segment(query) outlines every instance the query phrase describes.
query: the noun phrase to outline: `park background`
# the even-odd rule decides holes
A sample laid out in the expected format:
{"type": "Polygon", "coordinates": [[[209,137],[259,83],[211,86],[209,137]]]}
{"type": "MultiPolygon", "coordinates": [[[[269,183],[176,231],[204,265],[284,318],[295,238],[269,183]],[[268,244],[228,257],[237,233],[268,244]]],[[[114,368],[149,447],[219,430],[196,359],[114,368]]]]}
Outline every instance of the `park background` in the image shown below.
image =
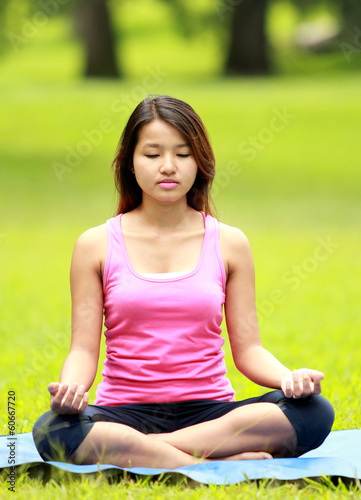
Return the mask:
{"type": "MultiPolygon", "coordinates": [[[[122,130],[134,106],[147,94],[168,94],[191,103],[206,124],[218,163],[213,193],[220,220],[243,230],[251,242],[255,261],[258,316],[264,345],[290,368],[311,366],[326,373],[322,393],[332,401],[336,411],[334,429],[360,428],[361,359],[359,289],[361,273],[360,246],[361,185],[360,160],[361,7],[353,0],[303,2],[276,0],[142,0],[136,1],[4,0],[0,8],[0,100],[1,104],[0,139],[0,299],[1,335],[0,422],[1,434],[7,434],[7,391],[16,391],[16,432],[30,432],[37,417],[48,409],[47,383],[57,379],[70,346],[70,311],[69,269],[74,242],[84,230],[102,223],[115,214],[117,199],[110,165],[122,130]]],[[[87,498],[100,486],[104,497],[116,494],[101,478],[76,480],[62,477],[53,483],[28,478],[26,470],[18,479],[16,495],[38,498],[47,487],[47,499],[58,494],[87,498]]],[[[157,483],[126,485],[129,498],[177,496],[222,498],[236,491],[232,486],[211,490],[183,486],[174,493],[173,487],[157,483]]],[[[239,399],[267,391],[246,380],[233,366],[227,339],[225,345],[228,373],[239,399]]],[[[305,493],[299,484],[265,487],[270,498],[284,497],[285,489],[295,497],[305,493]]],[[[240,485],[238,490],[253,492],[260,485],[240,485]]],[[[318,484],[307,490],[308,499],[320,492],[318,484]]],[[[104,353],[103,342],[96,383],[100,378],[104,353]]],[[[337,488],[332,494],[339,498],[349,493],[337,488]]],[[[93,401],[96,382],[90,392],[93,401]]]]}

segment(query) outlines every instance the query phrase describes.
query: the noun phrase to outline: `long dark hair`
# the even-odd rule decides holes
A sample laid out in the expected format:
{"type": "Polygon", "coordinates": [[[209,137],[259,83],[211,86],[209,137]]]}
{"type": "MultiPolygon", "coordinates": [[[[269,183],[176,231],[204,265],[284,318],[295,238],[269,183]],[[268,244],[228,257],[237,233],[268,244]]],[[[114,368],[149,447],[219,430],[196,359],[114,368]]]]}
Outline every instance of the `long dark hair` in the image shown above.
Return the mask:
{"type": "Polygon", "coordinates": [[[189,144],[198,167],[196,178],[192,187],[187,194],[187,204],[198,211],[203,211],[207,214],[213,215],[210,204],[215,207],[210,195],[211,186],[215,175],[215,159],[204,124],[192,107],[183,101],[166,95],[158,95],[156,96],[148,96],[139,103],[131,115],[122,133],[112,165],[115,177],[115,184],[120,196],[117,214],[129,212],[141,204],[142,198],[142,192],[131,170],[133,165],[133,156],[141,127],[156,119],[162,120],[175,127],[182,134],[189,144]]]}

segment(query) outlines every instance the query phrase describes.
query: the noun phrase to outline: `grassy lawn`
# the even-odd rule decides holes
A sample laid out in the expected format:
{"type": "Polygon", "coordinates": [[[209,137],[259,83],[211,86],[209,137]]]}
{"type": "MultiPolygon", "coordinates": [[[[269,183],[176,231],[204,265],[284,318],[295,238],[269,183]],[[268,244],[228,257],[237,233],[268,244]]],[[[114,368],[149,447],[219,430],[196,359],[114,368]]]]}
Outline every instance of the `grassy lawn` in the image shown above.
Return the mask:
{"type": "MultiPolygon", "coordinates": [[[[361,390],[359,285],[361,276],[360,243],[361,200],[360,193],[361,177],[359,147],[361,102],[359,96],[361,77],[357,72],[330,76],[280,76],[267,79],[224,79],[213,77],[183,80],[164,68],[152,64],[138,76],[120,82],[82,81],[74,78],[75,58],[65,70],[59,69],[59,80],[51,76],[56,64],[54,57],[50,69],[43,65],[51,56],[41,51],[34,67],[43,67],[44,75],[29,67],[27,83],[21,80],[20,71],[10,57],[3,63],[8,72],[0,77],[2,108],[0,152],[1,176],[0,251],[2,266],[0,278],[0,307],[1,323],[0,434],[7,434],[6,405],[8,390],[16,390],[17,432],[29,432],[38,416],[48,409],[47,383],[57,379],[70,342],[70,308],[69,269],[72,250],[77,236],[88,228],[102,223],[114,214],[117,200],[110,165],[121,131],[130,112],[146,93],[166,93],[188,101],[202,117],[208,129],[217,159],[217,175],[214,185],[214,196],[220,220],[243,230],[251,242],[255,259],[258,311],[264,345],[290,368],[306,366],[325,371],[323,394],[330,399],[336,410],[335,430],[361,428],[361,411],[358,396],[361,390]]],[[[113,481],[102,475],[76,478],[54,470],[45,482],[26,471],[18,477],[15,498],[89,498],[100,493],[101,498],[222,498],[266,495],[270,498],[344,498],[360,493],[359,483],[335,486],[329,481],[262,482],[220,487],[206,486],[165,477],[155,481],[140,479],[113,481]]],[[[266,391],[246,380],[233,366],[224,325],[225,346],[228,374],[240,400],[266,391]]],[[[23,60],[36,49],[36,40],[19,58],[23,60]]],[[[96,383],[100,380],[104,351],[103,346],[96,383]]],[[[0,478],[1,493],[7,489],[3,474],[0,478]]],[[[93,401],[96,384],[90,392],[93,401]]]]}
{"type": "MultiPolygon", "coordinates": [[[[335,430],[360,427],[361,415],[359,401],[353,396],[360,393],[360,342],[359,282],[361,271],[359,239],[360,202],[359,194],[360,176],[356,130],[361,105],[356,95],[361,78],[350,76],[332,80],[285,77],[273,80],[224,80],[182,83],[170,79],[160,83],[157,92],[178,96],[192,103],[207,124],[217,158],[218,176],[213,187],[220,220],[245,230],[252,244],[256,268],[258,309],[264,345],[289,367],[309,366],[325,371],[324,393],[334,404],[336,412],[335,430]],[[286,109],[288,113],[283,130],[272,132],[272,118],[286,109]],[[245,148],[251,148],[255,137],[258,150],[253,154],[244,154],[245,148]],[[325,249],[321,254],[316,250],[320,245],[325,249]]],[[[1,85],[6,120],[1,123],[1,235],[0,250],[2,258],[1,288],[2,348],[0,356],[2,371],[0,390],[4,410],[8,390],[15,389],[17,399],[17,432],[29,432],[36,418],[48,408],[47,382],[58,379],[61,366],[69,348],[70,324],[69,264],[75,239],[85,229],[103,222],[114,213],[116,200],[110,167],[112,156],[126,117],[124,112],[112,111],[118,99],[131,99],[139,82],[129,81],[123,83],[75,82],[59,85],[1,85]],[[82,143],[90,131],[99,130],[103,119],[108,119],[109,131],[88,151],[82,143]],[[88,152],[73,162],[67,162],[67,153],[77,151],[88,152]],[[54,169],[54,161],[69,168],[61,177],[54,169]]],[[[59,494],[86,498],[101,480],[104,496],[120,489],[98,478],[68,479],[55,472],[57,479],[45,485],[50,496],[59,494]]],[[[171,495],[180,497],[188,491],[184,484],[169,485],[164,490],[162,482],[122,484],[130,497],[162,498],[171,495]]],[[[329,498],[340,498],[341,489],[308,484],[261,484],[273,498],[301,493],[312,499],[312,491],[325,487],[329,498]]],[[[229,376],[240,399],[264,391],[247,380],[234,369],[227,342],[225,346],[229,376]]],[[[256,492],[257,484],[246,484],[237,487],[197,488],[190,495],[220,498],[237,491],[256,492]]],[[[17,483],[17,493],[37,495],[40,479],[30,479],[26,476],[17,483]]],[[[7,433],[7,424],[2,416],[1,433],[7,433]]]]}

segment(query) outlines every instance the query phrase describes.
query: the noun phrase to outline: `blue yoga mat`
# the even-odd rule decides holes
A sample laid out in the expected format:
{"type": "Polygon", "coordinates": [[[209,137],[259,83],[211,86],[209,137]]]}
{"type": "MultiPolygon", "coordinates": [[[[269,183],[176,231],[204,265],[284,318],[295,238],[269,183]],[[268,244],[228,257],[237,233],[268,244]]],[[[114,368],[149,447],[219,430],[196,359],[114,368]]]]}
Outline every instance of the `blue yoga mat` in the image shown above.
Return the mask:
{"type": "MultiPolygon", "coordinates": [[[[361,478],[361,430],[332,431],[325,441],[320,447],[297,458],[287,458],[267,460],[227,461],[217,461],[182,467],[174,470],[167,469],[133,468],[122,469],[112,465],[76,465],[58,462],[45,462],[58,468],[75,473],[91,473],[107,469],[118,469],[141,475],[158,475],[165,472],[182,474],[201,483],[212,484],[234,484],[249,479],[273,478],[283,480],[293,480],[305,477],[332,476],[339,476],[353,478],[361,478]]],[[[0,468],[9,467],[8,459],[15,458],[15,465],[42,463],[42,459],[36,450],[31,433],[25,433],[12,436],[0,436],[0,468]]]]}

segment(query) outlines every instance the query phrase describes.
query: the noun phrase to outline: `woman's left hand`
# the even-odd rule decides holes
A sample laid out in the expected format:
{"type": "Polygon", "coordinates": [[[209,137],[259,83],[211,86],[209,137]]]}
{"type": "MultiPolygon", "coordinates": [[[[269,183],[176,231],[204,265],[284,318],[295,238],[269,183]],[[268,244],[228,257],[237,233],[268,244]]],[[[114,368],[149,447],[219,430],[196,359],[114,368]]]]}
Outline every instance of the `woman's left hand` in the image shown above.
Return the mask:
{"type": "Polygon", "coordinates": [[[294,370],[293,372],[283,377],[281,384],[281,388],[285,396],[289,398],[295,398],[295,399],[308,397],[309,395],[313,394],[317,395],[321,393],[321,381],[324,377],[323,373],[315,370],[303,368],[303,369],[294,370]]]}

